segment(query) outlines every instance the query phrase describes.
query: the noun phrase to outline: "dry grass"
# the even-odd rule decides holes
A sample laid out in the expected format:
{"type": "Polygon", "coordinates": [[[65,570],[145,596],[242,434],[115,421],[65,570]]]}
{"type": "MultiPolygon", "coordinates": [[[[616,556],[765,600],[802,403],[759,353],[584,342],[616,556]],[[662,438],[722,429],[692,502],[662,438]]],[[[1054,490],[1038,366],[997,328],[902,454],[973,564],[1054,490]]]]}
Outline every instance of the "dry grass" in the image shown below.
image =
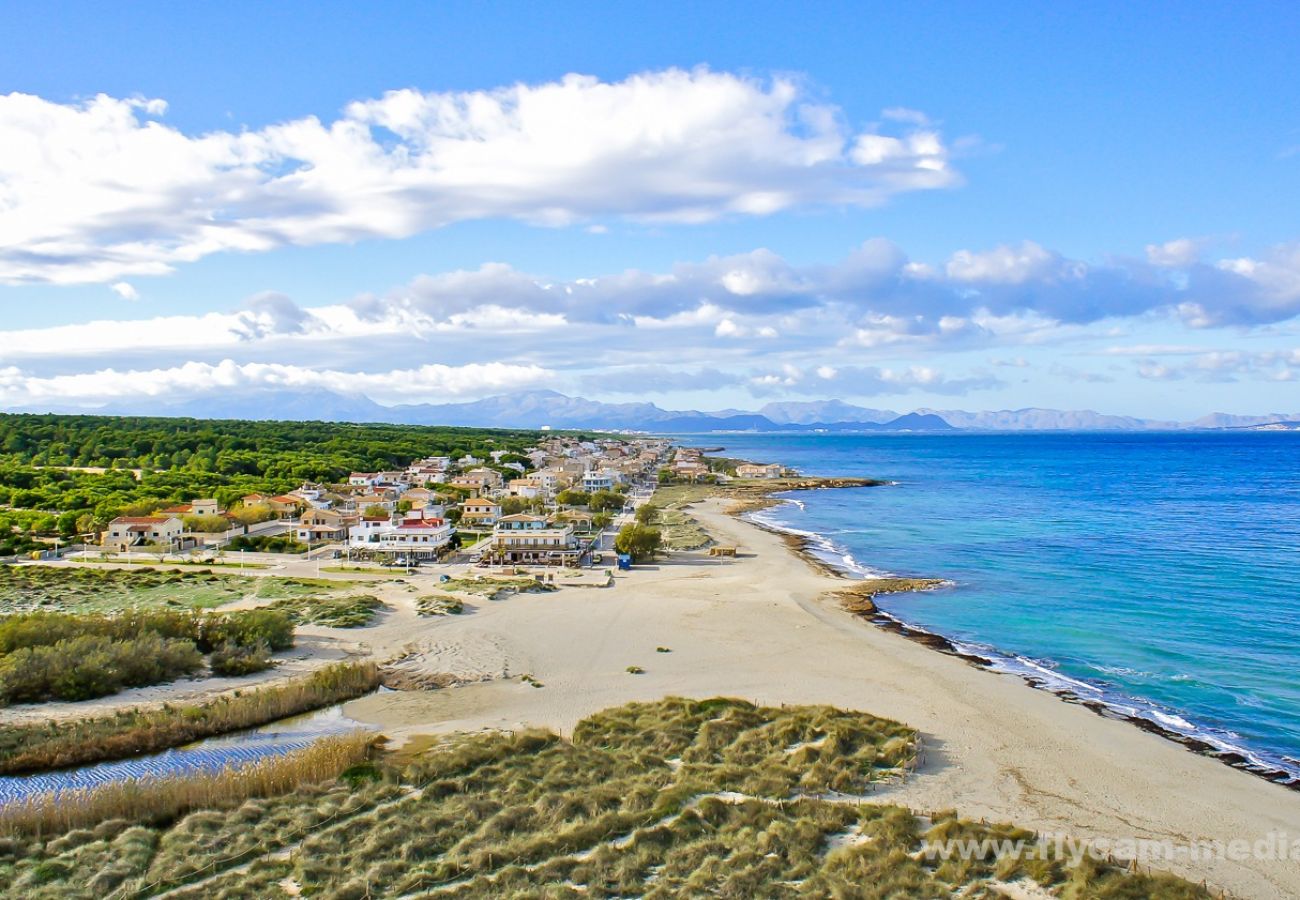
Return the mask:
{"type": "Polygon", "coordinates": [[[0,862],[7,897],[143,897],[180,884],[182,898],[283,896],[279,883],[290,878],[305,896],[344,898],[450,895],[458,897],[904,897],[993,896],[993,882],[1028,877],[1064,897],[1205,898],[1205,892],[1182,881],[1128,874],[1117,867],[1090,862],[1073,870],[1059,860],[1032,862],[994,855],[962,863],[926,859],[926,840],[1025,834],[1009,827],[973,824],[942,813],[929,824],[904,808],[863,802],[877,781],[900,778],[915,757],[916,735],[899,723],[827,707],[764,708],[728,698],[705,701],[674,699],[632,704],[591,716],[576,727],[569,742],[542,731],[469,735],[429,742],[402,770],[375,779],[359,771],[343,781],[265,800],[198,811],[165,828],[112,821],[50,839],[13,841],[7,865],[0,862]]]}

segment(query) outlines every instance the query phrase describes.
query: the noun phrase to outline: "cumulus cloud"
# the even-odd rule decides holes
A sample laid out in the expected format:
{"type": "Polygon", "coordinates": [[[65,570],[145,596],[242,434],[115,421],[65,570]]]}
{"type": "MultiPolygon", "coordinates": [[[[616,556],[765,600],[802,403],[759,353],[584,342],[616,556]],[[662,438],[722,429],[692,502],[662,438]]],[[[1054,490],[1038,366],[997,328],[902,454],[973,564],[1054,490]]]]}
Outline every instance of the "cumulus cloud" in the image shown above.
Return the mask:
{"type": "Polygon", "coordinates": [[[651,222],[691,223],[731,216],[765,215],[798,206],[874,206],[899,193],[949,187],[960,181],[942,135],[920,114],[886,116],[888,125],[858,133],[848,127],[838,108],[813,98],[794,78],[758,79],[702,69],[647,72],[614,83],[574,74],[553,82],[468,92],[397,91],[351,104],[332,122],[311,116],[250,130],[192,135],[164,123],[164,101],[100,97],[69,105],[15,92],[0,101],[0,282],[91,282],[158,274],[213,253],[407,236],[467,219],[504,218],[551,226],[615,217],[651,222]]]}
{"type": "Polygon", "coordinates": [[[537,366],[494,363],[453,366],[430,364],[411,369],[370,372],[355,372],[277,364],[241,363],[228,359],[216,364],[192,362],[166,369],[140,370],[103,369],[99,371],[39,377],[12,366],[0,369],[0,403],[10,406],[68,402],[83,404],[143,398],[183,399],[236,391],[322,389],[348,395],[360,394],[382,402],[434,401],[535,386],[554,379],[554,373],[537,366]]]}
{"type": "Polygon", "coordinates": [[[120,298],[129,301],[135,301],[139,299],[139,292],[129,283],[124,281],[120,281],[110,285],[110,289],[120,298]]]}

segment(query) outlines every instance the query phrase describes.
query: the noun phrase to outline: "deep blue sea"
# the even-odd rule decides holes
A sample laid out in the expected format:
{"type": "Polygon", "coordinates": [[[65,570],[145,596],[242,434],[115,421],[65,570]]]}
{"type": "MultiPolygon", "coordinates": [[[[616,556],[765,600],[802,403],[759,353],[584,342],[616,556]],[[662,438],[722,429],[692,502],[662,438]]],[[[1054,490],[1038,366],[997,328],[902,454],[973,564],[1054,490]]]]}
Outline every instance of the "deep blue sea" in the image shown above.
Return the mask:
{"type": "Polygon", "coordinates": [[[1300,776],[1300,434],[1239,432],[1182,434],[848,435],[749,434],[684,438],[695,445],[726,446],[726,455],[786,463],[808,474],[865,476],[895,481],[895,486],[791,494],[787,503],[759,515],[780,527],[820,535],[825,557],[854,572],[940,577],[952,581],[952,589],[879,598],[880,606],[897,618],[948,637],[997,661],[998,667],[1047,680],[1050,685],[1208,742],[1300,776]]]}

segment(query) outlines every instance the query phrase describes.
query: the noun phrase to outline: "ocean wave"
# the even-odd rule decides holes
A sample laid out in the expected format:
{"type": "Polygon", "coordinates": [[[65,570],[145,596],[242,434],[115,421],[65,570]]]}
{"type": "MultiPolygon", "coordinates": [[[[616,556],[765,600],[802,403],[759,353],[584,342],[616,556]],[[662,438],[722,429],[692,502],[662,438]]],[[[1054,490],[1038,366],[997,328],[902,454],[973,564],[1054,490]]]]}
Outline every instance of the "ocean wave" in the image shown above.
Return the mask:
{"type": "Polygon", "coordinates": [[[983,644],[951,641],[958,651],[990,660],[990,668],[1000,672],[1019,676],[1038,688],[1098,705],[1119,718],[1145,720],[1167,733],[1206,745],[1223,754],[1241,757],[1247,767],[1261,772],[1284,771],[1294,779],[1300,779],[1300,763],[1281,755],[1273,755],[1251,749],[1239,741],[1241,737],[1237,732],[1197,724],[1177,712],[1148,701],[1061,673],[1055,662],[1034,659],[1007,653],[983,644]]]}

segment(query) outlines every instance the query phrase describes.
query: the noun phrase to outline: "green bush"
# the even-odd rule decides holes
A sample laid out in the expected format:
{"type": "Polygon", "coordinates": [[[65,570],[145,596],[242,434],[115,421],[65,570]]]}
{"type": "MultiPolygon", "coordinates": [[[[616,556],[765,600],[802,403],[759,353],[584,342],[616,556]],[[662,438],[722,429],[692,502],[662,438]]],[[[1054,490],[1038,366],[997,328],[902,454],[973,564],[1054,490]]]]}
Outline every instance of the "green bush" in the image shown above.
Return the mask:
{"type": "Polygon", "coordinates": [[[212,668],[219,674],[247,674],[270,666],[269,652],[293,646],[293,623],[284,612],[262,609],[219,614],[170,610],[131,610],[120,615],[51,613],[23,613],[0,619],[0,703],[79,700],[112,694],[122,689],[166,682],[202,669],[204,653],[213,653],[212,668]]]}
{"type": "Polygon", "coordinates": [[[213,651],[209,658],[209,663],[213,674],[221,676],[238,676],[255,673],[271,667],[272,663],[269,648],[264,644],[245,646],[227,644],[213,651]]]}
{"type": "Polygon", "coordinates": [[[103,636],[90,635],[61,640],[53,644],[21,648],[0,657],[0,700],[5,703],[36,702],[51,699],[70,701],[89,699],[114,693],[125,688],[154,684],[197,672],[202,666],[202,656],[192,642],[165,638],[155,634],[146,634],[129,640],[115,641],[103,636]]]}

